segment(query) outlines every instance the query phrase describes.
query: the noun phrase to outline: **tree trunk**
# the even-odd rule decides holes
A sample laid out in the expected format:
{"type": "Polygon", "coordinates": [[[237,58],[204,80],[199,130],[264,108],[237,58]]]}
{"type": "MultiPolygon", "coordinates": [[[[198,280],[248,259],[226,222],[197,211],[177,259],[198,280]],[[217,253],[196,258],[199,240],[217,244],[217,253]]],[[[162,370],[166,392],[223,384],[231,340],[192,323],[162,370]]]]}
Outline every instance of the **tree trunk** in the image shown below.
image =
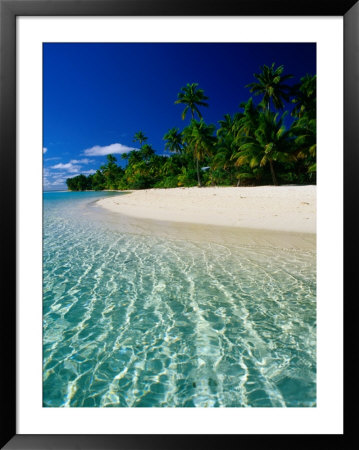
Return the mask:
{"type": "Polygon", "coordinates": [[[198,187],[201,187],[200,173],[199,170],[199,161],[197,158],[196,161],[197,174],[198,182],[198,187]]]}
{"type": "Polygon", "coordinates": [[[278,184],[275,173],[273,165],[273,161],[271,160],[269,160],[270,167],[273,183],[276,186],[278,186],[278,184]]]}

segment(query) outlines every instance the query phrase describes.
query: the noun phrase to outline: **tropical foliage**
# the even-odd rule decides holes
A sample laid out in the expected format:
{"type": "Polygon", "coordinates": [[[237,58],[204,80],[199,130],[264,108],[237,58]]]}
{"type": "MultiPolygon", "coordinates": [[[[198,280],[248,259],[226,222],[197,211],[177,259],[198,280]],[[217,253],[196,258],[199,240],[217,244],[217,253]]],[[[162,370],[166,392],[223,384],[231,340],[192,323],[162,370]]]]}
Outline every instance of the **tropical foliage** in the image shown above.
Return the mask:
{"type": "Polygon", "coordinates": [[[192,120],[196,112],[199,118],[203,118],[198,106],[208,107],[208,103],[204,102],[209,98],[204,95],[204,91],[202,89],[198,89],[198,83],[191,83],[193,84],[188,84],[184,87],[183,87],[178,95],[178,98],[175,102],[175,104],[184,104],[185,107],[182,113],[182,119],[184,119],[188,111],[191,111],[192,120]]]}
{"type": "Polygon", "coordinates": [[[148,139],[141,130],[137,132],[134,137],[133,142],[139,142],[141,148],[144,142],[148,140],[148,139]]]}
{"type": "Polygon", "coordinates": [[[256,95],[262,95],[262,105],[269,110],[270,108],[270,103],[272,102],[275,108],[282,110],[284,107],[284,101],[289,101],[290,95],[291,87],[284,82],[293,77],[291,74],[283,75],[282,74],[284,70],[284,66],[282,65],[275,68],[275,62],[269,67],[265,65],[261,66],[262,71],[258,74],[254,74],[257,81],[246,86],[250,88],[250,92],[256,95]]]}
{"type": "Polygon", "coordinates": [[[121,155],[121,163],[112,155],[108,155],[106,163],[90,176],[79,175],[67,180],[68,190],[79,190],[167,188],[182,186],[225,185],[249,185],[290,183],[303,184],[316,182],[316,77],[308,74],[300,79],[300,83],[291,85],[286,83],[293,75],[284,74],[284,66],[262,66],[260,73],[254,75],[256,81],[246,86],[254,96],[240,104],[240,109],[232,115],[226,113],[216,126],[205,122],[199,109],[208,106],[208,98],[196,83],[188,84],[181,89],[175,104],[183,104],[182,120],[190,112],[190,123],[181,130],[175,127],[168,130],[164,135],[164,149],[155,150],[148,142],[148,138],[141,130],[134,135],[134,141],[139,143],[140,148],[121,155]],[[255,101],[258,95],[259,101],[255,101]]]}

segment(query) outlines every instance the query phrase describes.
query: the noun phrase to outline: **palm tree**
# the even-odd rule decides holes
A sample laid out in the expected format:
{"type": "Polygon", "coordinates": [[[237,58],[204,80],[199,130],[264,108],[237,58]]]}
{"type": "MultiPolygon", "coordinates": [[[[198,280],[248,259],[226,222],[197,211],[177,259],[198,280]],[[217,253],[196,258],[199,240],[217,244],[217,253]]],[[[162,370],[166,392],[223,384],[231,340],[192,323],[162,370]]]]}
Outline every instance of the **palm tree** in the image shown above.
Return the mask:
{"type": "Polygon", "coordinates": [[[224,137],[228,135],[229,134],[233,134],[235,127],[235,125],[239,117],[239,113],[236,113],[233,118],[230,114],[225,114],[224,116],[224,120],[219,120],[218,123],[220,124],[220,128],[217,131],[217,136],[220,137],[224,137]]]}
{"type": "Polygon", "coordinates": [[[115,185],[116,178],[118,171],[118,167],[116,163],[117,160],[116,157],[111,154],[108,154],[106,158],[108,162],[104,165],[100,167],[103,175],[107,181],[107,188],[112,189],[114,189],[115,185]]]}
{"type": "Polygon", "coordinates": [[[145,143],[139,152],[142,158],[147,161],[154,155],[155,155],[155,152],[151,145],[145,143]]]}
{"type": "Polygon", "coordinates": [[[295,104],[295,106],[291,114],[291,115],[300,118],[304,115],[309,116],[311,120],[316,117],[316,75],[312,76],[308,74],[300,79],[301,83],[293,87],[293,93],[294,97],[291,102],[295,104]]]}
{"type": "Polygon", "coordinates": [[[140,147],[142,147],[143,142],[147,141],[148,139],[141,130],[136,133],[135,133],[134,137],[133,142],[138,142],[140,143],[140,147]]]}
{"type": "Polygon", "coordinates": [[[178,128],[172,128],[164,135],[163,139],[167,141],[165,145],[165,149],[167,149],[171,152],[180,153],[183,151],[182,142],[182,136],[178,128]]]}
{"type": "MultiPolygon", "coordinates": [[[[291,128],[291,132],[295,139],[294,140],[298,160],[302,160],[302,164],[311,177],[316,171],[316,75],[312,76],[308,74],[300,79],[301,83],[294,87],[294,97],[292,101],[295,105],[291,115],[297,118],[291,128]]],[[[297,168],[300,172],[301,165],[300,163],[297,168]]]]}
{"type": "Polygon", "coordinates": [[[131,150],[127,155],[128,162],[128,166],[130,166],[142,161],[142,157],[140,151],[135,150],[131,150]]]}
{"type": "Polygon", "coordinates": [[[233,134],[229,133],[225,135],[223,133],[218,139],[216,147],[216,151],[211,160],[211,172],[215,171],[224,178],[229,179],[231,184],[233,184],[235,180],[234,165],[233,161],[231,159],[233,152],[234,139],[233,134]]]}
{"type": "Polygon", "coordinates": [[[236,143],[240,143],[244,136],[253,136],[259,125],[260,112],[258,108],[254,103],[252,97],[246,102],[242,102],[240,106],[244,109],[244,112],[236,123],[235,132],[236,143]]]}
{"type": "Polygon", "coordinates": [[[292,124],[291,132],[295,137],[294,141],[297,147],[298,157],[303,159],[309,155],[315,158],[316,154],[316,119],[310,119],[303,117],[292,124]]]}
{"type": "Polygon", "coordinates": [[[180,171],[180,167],[182,167],[178,164],[178,160],[177,160],[172,156],[170,157],[165,157],[165,160],[161,167],[161,174],[165,176],[174,176],[174,175],[179,173],[180,171]]]}
{"type": "Polygon", "coordinates": [[[105,178],[102,172],[98,169],[97,169],[95,174],[93,175],[92,182],[92,186],[94,190],[101,190],[105,188],[105,178]]]}
{"type": "Polygon", "coordinates": [[[204,102],[209,98],[204,95],[204,91],[202,89],[198,89],[198,83],[191,83],[193,84],[188,84],[184,87],[182,87],[178,95],[178,99],[175,102],[175,104],[184,104],[185,107],[182,113],[182,118],[184,121],[186,114],[190,109],[193,121],[194,115],[196,112],[199,118],[203,117],[202,116],[198,108],[200,106],[208,107],[208,103],[204,102]]]}
{"type": "Polygon", "coordinates": [[[290,97],[291,87],[283,83],[287,80],[293,77],[293,75],[282,75],[284,68],[283,64],[275,69],[275,63],[272,63],[271,67],[264,65],[261,68],[262,73],[256,74],[255,72],[254,77],[259,81],[251,83],[246,86],[250,88],[250,92],[256,95],[263,95],[262,101],[263,103],[263,107],[270,111],[270,100],[276,109],[282,110],[284,107],[283,99],[288,102],[290,97]]]}
{"type": "Polygon", "coordinates": [[[310,180],[313,181],[313,176],[315,180],[316,172],[316,119],[309,119],[305,116],[294,122],[291,128],[291,132],[294,138],[295,155],[298,161],[296,168],[297,176],[299,177],[303,176],[303,171],[308,175],[310,180]]]}
{"type": "Polygon", "coordinates": [[[278,185],[273,163],[276,161],[284,163],[296,160],[293,150],[293,144],[290,138],[290,131],[286,131],[283,123],[284,113],[278,121],[278,115],[270,111],[267,111],[260,114],[259,119],[259,125],[253,136],[249,136],[245,137],[237,152],[232,157],[235,161],[235,165],[240,166],[245,164],[249,164],[250,168],[263,167],[269,163],[273,184],[278,185]]]}
{"type": "Polygon", "coordinates": [[[199,162],[203,160],[206,155],[211,155],[216,141],[216,139],[214,135],[215,127],[214,125],[207,125],[202,118],[199,122],[192,119],[190,125],[183,130],[184,139],[188,146],[191,150],[196,163],[197,178],[199,187],[201,186],[201,182],[199,168],[199,162]]]}

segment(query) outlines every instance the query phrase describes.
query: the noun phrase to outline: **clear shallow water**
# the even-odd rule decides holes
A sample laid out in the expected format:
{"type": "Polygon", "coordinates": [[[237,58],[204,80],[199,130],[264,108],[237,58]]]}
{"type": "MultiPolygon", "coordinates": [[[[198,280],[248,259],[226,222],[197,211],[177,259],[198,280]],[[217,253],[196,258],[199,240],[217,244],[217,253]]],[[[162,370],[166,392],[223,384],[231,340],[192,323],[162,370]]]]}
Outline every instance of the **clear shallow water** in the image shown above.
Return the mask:
{"type": "Polygon", "coordinates": [[[129,232],[128,226],[110,226],[110,215],[100,214],[94,206],[94,200],[114,193],[44,193],[43,302],[43,405],[49,407],[69,406],[74,407],[243,407],[297,407],[316,406],[316,284],[314,251],[282,249],[264,245],[222,245],[213,240],[183,240],[129,232]]]}

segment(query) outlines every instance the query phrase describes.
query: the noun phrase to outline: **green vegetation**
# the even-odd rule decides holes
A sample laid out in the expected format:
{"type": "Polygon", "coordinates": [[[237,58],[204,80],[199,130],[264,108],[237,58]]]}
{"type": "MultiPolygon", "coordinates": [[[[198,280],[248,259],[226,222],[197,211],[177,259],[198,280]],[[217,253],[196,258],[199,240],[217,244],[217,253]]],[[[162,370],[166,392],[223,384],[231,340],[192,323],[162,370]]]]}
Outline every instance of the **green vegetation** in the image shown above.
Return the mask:
{"type": "Polygon", "coordinates": [[[141,148],[144,142],[148,140],[148,139],[141,130],[137,132],[134,137],[133,142],[139,142],[141,148]]]}
{"type": "Polygon", "coordinates": [[[259,74],[254,74],[257,81],[247,86],[252,94],[261,96],[261,101],[257,106],[251,97],[240,105],[240,110],[232,116],[228,113],[218,123],[218,127],[212,124],[206,124],[199,108],[208,106],[207,97],[197,83],[189,84],[182,88],[175,103],[184,105],[182,120],[190,112],[192,121],[181,131],[177,128],[172,128],[164,135],[165,149],[170,152],[169,156],[158,155],[147,141],[148,139],[141,130],[134,135],[134,142],[140,143],[140,149],[121,155],[122,159],[128,162],[125,168],[118,166],[116,157],[108,154],[106,164],[89,176],[80,175],[66,180],[69,190],[82,190],[168,188],[183,186],[217,186],[272,184],[288,183],[305,184],[316,182],[316,77],[308,74],[302,78],[298,85],[290,86],[285,83],[293,75],[283,75],[284,67],[273,64],[269,67],[264,65],[259,74]],[[292,118],[290,126],[286,130],[285,119],[289,113],[292,118]],[[283,111],[287,104],[292,105],[292,111],[283,111]]]}

